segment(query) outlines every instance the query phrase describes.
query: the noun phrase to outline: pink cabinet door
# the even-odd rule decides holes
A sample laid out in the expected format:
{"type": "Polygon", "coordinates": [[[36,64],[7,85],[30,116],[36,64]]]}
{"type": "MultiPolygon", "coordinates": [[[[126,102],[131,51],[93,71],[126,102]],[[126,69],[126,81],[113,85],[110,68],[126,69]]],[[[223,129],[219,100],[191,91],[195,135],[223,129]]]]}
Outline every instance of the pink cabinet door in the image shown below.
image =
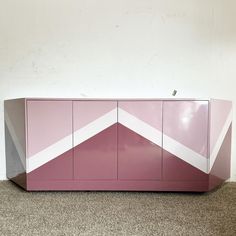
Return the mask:
{"type": "Polygon", "coordinates": [[[163,104],[163,181],[202,181],[207,179],[208,151],[208,144],[207,140],[208,128],[208,101],[164,101],[163,104]]]}
{"type": "Polygon", "coordinates": [[[117,101],[73,101],[73,119],[74,141],[74,175],[75,179],[89,180],[104,179],[108,180],[111,179],[117,179],[117,101]]]}
{"type": "Polygon", "coordinates": [[[72,134],[72,101],[66,101],[28,100],[27,103],[27,172],[27,181],[31,181],[38,180],[42,181],[47,180],[55,180],[72,179],[73,177],[72,134]]]}
{"type": "Polygon", "coordinates": [[[162,101],[120,101],[118,104],[118,178],[125,180],[157,180],[161,179],[162,151],[162,101]]]}

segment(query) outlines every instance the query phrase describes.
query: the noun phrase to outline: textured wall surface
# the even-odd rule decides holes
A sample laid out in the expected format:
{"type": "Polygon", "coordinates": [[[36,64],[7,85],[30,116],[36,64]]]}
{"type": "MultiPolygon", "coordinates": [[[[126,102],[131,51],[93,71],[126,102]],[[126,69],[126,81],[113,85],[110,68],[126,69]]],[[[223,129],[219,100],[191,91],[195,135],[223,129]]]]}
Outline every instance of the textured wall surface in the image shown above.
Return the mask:
{"type": "MultiPolygon", "coordinates": [[[[98,1],[94,0],[40,0],[12,0],[6,1],[0,0],[1,5],[0,12],[0,179],[6,179],[4,136],[3,100],[20,97],[149,97],[170,97],[174,89],[178,90],[177,97],[209,98],[210,97],[233,100],[235,109],[236,97],[235,93],[236,83],[236,0],[168,0],[102,0],[98,1]]],[[[236,139],[235,128],[233,128],[232,180],[236,181],[236,149],[234,144],[236,139]]],[[[236,114],[233,121],[236,122],[236,114]]]]}

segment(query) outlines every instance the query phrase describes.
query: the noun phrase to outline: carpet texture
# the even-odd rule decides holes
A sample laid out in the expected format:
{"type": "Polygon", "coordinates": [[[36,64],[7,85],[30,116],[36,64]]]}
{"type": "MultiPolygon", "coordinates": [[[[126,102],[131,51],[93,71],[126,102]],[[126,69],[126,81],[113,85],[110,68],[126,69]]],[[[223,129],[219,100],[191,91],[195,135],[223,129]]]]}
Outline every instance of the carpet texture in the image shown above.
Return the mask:
{"type": "Polygon", "coordinates": [[[166,193],[144,192],[26,192],[9,181],[0,181],[0,235],[31,235],[29,236],[38,235],[42,236],[51,235],[87,235],[91,236],[102,235],[106,235],[110,236],[117,235],[143,235],[147,236],[156,235],[192,235],[235,236],[236,234],[236,183],[227,183],[214,191],[207,193],[166,193]]]}

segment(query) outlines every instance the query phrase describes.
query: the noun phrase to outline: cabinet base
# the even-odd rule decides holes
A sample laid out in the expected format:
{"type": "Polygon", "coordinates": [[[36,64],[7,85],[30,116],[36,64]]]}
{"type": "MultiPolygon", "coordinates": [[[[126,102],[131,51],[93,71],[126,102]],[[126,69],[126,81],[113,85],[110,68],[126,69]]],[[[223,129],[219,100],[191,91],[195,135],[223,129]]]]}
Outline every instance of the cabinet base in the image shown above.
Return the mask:
{"type": "Polygon", "coordinates": [[[27,183],[27,191],[173,191],[177,191],[200,192],[204,192],[208,191],[208,185],[209,185],[208,181],[204,181],[174,182],[152,181],[124,181],[126,180],[120,181],[114,181],[109,181],[36,181],[27,183]]]}

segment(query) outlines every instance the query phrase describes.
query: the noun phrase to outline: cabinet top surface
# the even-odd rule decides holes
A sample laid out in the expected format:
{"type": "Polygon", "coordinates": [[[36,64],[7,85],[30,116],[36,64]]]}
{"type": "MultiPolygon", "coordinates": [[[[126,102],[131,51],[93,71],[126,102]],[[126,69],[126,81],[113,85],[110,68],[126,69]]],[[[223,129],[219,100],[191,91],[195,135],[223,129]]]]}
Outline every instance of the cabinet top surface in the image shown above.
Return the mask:
{"type": "MultiPolygon", "coordinates": [[[[60,101],[209,101],[213,99],[209,98],[91,98],[93,97],[89,98],[57,98],[43,97],[45,98],[37,97],[27,97],[23,98],[8,99],[5,101],[10,100],[15,100],[19,99],[30,100],[37,100],[41,101],[45,100],[45,101],[49,100],[60,101]]],[[[218,100],[217,98],[216,100],[218,100]]],[[[220,98],[219,100],[221,100],[220,98]]]]}

